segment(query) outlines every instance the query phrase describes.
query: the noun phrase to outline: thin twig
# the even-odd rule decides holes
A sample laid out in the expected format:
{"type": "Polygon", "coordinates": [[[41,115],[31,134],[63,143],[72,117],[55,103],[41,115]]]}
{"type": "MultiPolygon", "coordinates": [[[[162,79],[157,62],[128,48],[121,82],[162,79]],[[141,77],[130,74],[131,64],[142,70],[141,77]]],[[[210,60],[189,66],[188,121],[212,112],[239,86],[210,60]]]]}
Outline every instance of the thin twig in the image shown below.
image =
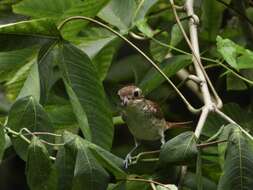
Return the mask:
{"type": "Polygon", "coordinates": [[[118,32],[113,29],[105,24],[89,17],[81,16],[74,16],[66,19],[59,24],[57,28],[60,30],[64,27],[64,25],[70,21],[77,20],[84,20],[89,21],[98,25],[106,29],[116,35],[120,38],[126,42],[142,55],[161,75],[165,78],[180,97],[186,105],[190,112],[191,111],[193,113],[197,113],[201,110],[200,109],[194,108],[184,96],[177,88],[174,84],[167,76],[152,59],[148,57],[145,53],[129,40],[118,32]]]}
{"type": "MultiPolygon", "coordinates": [[[[23,128],[18,132],[22,135],[26,135],[28,134],[29,135],[36,136],[36,133],[39,134],[49,135],[54,136],[58,136],[59,138],[59,135],[57,134],[46,132],[32,132],[28,129],[27,128],[23,128]],[[26,134],[24,134],[23,131],[25,131],[28,133],[26,134]]],[[[48,145],[55,146],[62,146],[65,144],[57,144],[48,142],[42,139],[40,139],[41,142],[48,145]]]]}
{"type": "Polygon", "coordinates": [[[137,159],[143,156],[147,155],[160,153],[160,150],[156,150],[154,151],[142,152],[135,156],[131,158],[136,159],[137,159]]]}
{"type": "Polygon", "coordinates": [[[23,135],[45,135],[59,137],[63,136],[60,134],[51,133],[47,132],[32,132],[32,134],[30,133],[23,133],[23,135]]]}
{"type": "Polygon", "coordinates": [[[148,159],[142,159],[140,158],[146,155],[155,154],[160,153],[160,150],[156,150],[154,151],[142,152],[137,155],[133,157],[132,158],[133,162],[131,163],[135,164],[136,163],[141,159],[141,161],[145,161],[143,162],[148,161],[157,161],[157,158],[153,159],[154,158],[148,159]]]}
{"type": "Polygon", "coordinates": [[[241,79],[242,80],[252,85],[253,85],[253,81],[246,78],[242,76],[233,70],[229,68],[229,67],[224,64],[220,62],[217,62],[219,65],[228,70],[234,75],[241,79]]]}
{"type": "Polygon", "coordinates": [[[218,109],[213,110],[220,116],[224,119],[228,121],[229,123],[234,124],[248,137],[253,141],[253,136],[251,135],[244,129],[238,124],[228,116],[224,113],[218,109]]]}
{"type": "MultiPolygon", "coordinates": [[[[17,132],[13,130],[8,127],[4,126],[6,127],[4,127],[6,132],[13,135],[18,137],[25,141],[26,143],[31,144],[31,141],[22,134],[22,130],[28,131],[27,130],[30,132],[27,133],[31,132],[28,130],[29,129],[25,130],[27,128],[23,128],[18,132],[17,132]]],[[[55,159],[56,161],[56,158],[52,156],[49,156],[50,159],[54,161],[55,159]]]]}
{"type": "MultiPolygon", "coordinates": [[[[216,63],[218,67],[218,65],[219,65],[228,70],[234,75],[236,76],[242,80],[250,84],[253,84],[253,81],[246,78],[236,72],[224,64],[220,61],[218,60],[205,57],[201,56],[200,59],[203,60],[210,62],[216,63]]],[[[177,48],[168,44],[166,44],[162,42],[155,38],[151,38],[153,41],[162,46],[166,47],[183,54],[187,55],[192,56],[192,54],[177,48]]],[[[206,67],[203,68],[205,69],[210,68],[208,67],[210,66],[206,66],[206,67]]]]}
{"type": "Polygon", "coordinates": [[[30,144],[31,142],[31,141],[19,132],[17,132],[13,130],[8,127],[5,127],[6,132],[13,135],[18,137],[25,141],[26,143],[30,144]]]}
{"type": "Polygon", "coordinates": [[[46,141],[42,139],[40,139],[41,142],[48,145],[53,146],[63,146],[66,144],[62,143],[51,143],[46,141]]]}
{"type": "Polygon", "coordinates": [[[142,158],[144,159],[140,159],[137,161],[138,160],[131,161],[130,165],[134,165],[138,163],[139,162],[158,162],[159,160],[159,158],[142,158]]]}
{"type": "Polygon", "coordinates": [[[214,145],[218,145],[216,144],[227,142],[227,140],[220,140],[218,141],[214,141],[206,143],[204,143],[196,145],[197,147],[202,148],[208,147],[214,145]]]}

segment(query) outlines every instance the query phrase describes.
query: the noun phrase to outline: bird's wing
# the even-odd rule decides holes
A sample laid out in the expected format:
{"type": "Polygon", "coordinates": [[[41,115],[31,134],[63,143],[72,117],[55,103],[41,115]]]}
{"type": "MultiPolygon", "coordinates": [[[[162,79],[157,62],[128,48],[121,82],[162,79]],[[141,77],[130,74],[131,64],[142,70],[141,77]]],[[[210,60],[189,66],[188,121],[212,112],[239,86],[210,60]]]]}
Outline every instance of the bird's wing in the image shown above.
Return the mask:
{"type": "Polygon", "coordinates": [[[164,118],[162,111],[158,104],[156,104],[156,103],[149,100],[145,99],[145,103],[143,108],[144,110],[144,111],[148,112],[158,118],[162,118],[160,119],[164,118]]]}

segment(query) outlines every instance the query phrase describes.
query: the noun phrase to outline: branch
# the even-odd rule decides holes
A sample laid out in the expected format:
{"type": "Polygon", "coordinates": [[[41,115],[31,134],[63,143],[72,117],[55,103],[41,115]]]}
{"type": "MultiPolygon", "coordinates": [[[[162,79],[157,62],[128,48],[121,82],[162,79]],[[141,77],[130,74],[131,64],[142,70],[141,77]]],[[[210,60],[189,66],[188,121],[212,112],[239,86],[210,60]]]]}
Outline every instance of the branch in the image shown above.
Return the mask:
{"type": "MultiPolygon", "coordinates": [[[[201,62],[198,39],[197,25],[199,21],[198,17],[195,14],[193,8],[194,4],[194,0],[186,0],[185,4],[185,8],[187,13],[187,15],[192,17],[193,18],[189,19],[189,24],[190,40],[188,37],[181,23],[176,10],[174,6],[174,2],[175,1],[171,0],[170,1],[174,15],[178,25],[185,39],[192,52],[193,63],[194,65],[195,71],[197,76],[202,82],[200,86],[200,90],[203,98],[204,104],[198,123],[195,130],[195,135],[197,139],[199,139],[201,132],[206,120],[209,113],[211,111],[216,107],[221,108],[222,106],[222,102],[216,91],[213,86],[201,62]],[[212,97],[209,91],[208,85],[208,83],[216,100],[216,104],[212,101],[212,97]]],[[[187,171],[187,166],[181,166],[180,188],[183,181],[183,179],[187,171]]]]}
{"type": "Polygon", "coordinates": [[[217,144],[226,142],[229,140],[221,140],[217,141],[213,141],[205,143],[199,144],[197,144],[198,149],[199,148],[203,148],[208,147],[213,145],[217,145],[217,144]]]}
{"type": "Polygon", "coordinates": [[[199,119],[198,122],[198,123],[195,130],[195,135],[197,139],[199,139],[201,132],[206,120],[209,113],[209,109],[208,107],[204,107],[201,114],[199,119]]]}
{"type": "MultiPolygon", "coordinates": [[[[192,52],[194,66],[195,68],[196,74],[203,82],[207,82],[209,85],[213,93],[214,97],[216,100],[216,106],[220,108],[222,107],[222,102],[211,82],[201,62],[199,50],[198,40],[197,25],[199,21],[198,17],[194,14],[193,6],[194,2],[194,0],[186,0],[185,7],[188,16],[192,16],[189,22],[190,40],[188,37],[180,21],[179,17],[175,8],[174,2],[175,1],[171,0],[170,1],[175,18],[180,29],[186,41],[192,52]]],[[[203,84],[201,88],[202,94],[203,94],[204,102],[206,106],[209,104],[209,106],[214,103],[211,101],[211,97],[207,84],[203,84]]]]}
{"type": "MultiPolygon", "coordinates": [[[[183,82],[180,83],[183,83],[184,82],[187,87],[203,102],[203,98],[202,95],[199,90],[199,86],[194,82],[190,80],[187,80],[187,78],[190,74],[187,70],[183,69],[182,69],[180,70],[176,73],[176,74],[178,78],[183,82]]],[[[178,88],[180,88],[179,85],[178,88]]]]}

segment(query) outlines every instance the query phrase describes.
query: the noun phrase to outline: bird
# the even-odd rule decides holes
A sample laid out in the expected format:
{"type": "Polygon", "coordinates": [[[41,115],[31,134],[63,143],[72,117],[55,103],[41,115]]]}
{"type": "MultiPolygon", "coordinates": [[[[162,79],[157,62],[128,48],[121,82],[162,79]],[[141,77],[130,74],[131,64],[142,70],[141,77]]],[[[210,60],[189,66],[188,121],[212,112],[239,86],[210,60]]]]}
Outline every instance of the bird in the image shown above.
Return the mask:
{"type": "Polygon", "coordinates": [[[140,88],[134,85],[128,85],[118,90],[118,95],[120,99],[122,108],[122,118],[127,125],[130,132],[133,136],[135,141],[135,146],[127,155],[124,161],[126,169],[130,163],[132,158],[131,155],[139,146],[141,140],[149,141],[153,141],[160,140],[162,145],[165,144],[165,134],[164,136],[165,131],[169,129],[177,126],[184,125],[190,123],[189,121],[185,122],[170,122],[166,121],[159,105],[156,103],[144,97],[140,88]]]}

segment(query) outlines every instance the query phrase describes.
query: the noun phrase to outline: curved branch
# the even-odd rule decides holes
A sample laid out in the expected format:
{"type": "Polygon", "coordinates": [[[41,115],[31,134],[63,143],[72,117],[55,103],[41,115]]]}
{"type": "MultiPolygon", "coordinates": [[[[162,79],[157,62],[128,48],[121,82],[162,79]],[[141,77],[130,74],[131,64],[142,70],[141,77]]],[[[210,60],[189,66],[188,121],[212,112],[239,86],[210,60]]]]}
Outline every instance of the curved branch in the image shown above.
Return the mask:
{"type": "Polygon", "coordinates": [[[134,44],[129,40],[118,32],[113,29],[105,24],[89,17],[81,16],[74,16],[66,19],[59,24],[57,28],[60,30],[64,27],[64,25],[70,21],[77,20],[84,20],[89,21],[98,25],[106,29],[119,37],[126,42],[131,46],[147,60],[169,83],[176,92],[180,97],[186,105],[189,111],[190,111],[193,113],[197,113],[202,109],[194,108],[184,96],[178,89],[174,84],[166,75],[157,65],[154,61],[150,58],[141,50],[134,44]]]}

